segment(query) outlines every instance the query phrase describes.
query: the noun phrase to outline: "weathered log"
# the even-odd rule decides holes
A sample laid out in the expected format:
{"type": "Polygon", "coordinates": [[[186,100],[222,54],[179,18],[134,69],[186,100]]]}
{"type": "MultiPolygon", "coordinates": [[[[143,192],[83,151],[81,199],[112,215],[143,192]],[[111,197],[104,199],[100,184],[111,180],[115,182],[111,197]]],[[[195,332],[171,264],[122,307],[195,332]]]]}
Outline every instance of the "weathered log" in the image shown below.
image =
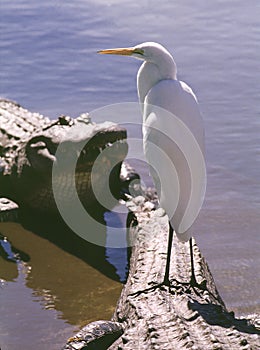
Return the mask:
{"type": "Polygon", "coordinates": [[[129,240],[133,245],[128,279],[123,289],[112,320],[123,328],[124,332],[120,337],[120,326],[115,327],[115,334],[118,338],[110,347],[103,338],[103,347],[95,347],[95,340],[89,341],[84,338],[84,331],[72,338],[66,345],[66,349],[107,349],[112,350],[155,349],[164,350],[183,349],[220,350],[259,349],[260,321],[259,315],[252,315],[246,318],[236,318],[233,312],[228,312],[216,288],[214,281],[207,264],[193,238],[195,272],[198,283],[202,283],[202,289],[192,286],[188,283],[190,279],[190,260],[189,245],[178,241],[176,237],[174,237],[170,276],[172,283],[171,287],[159,286],[163,279],[166,260],[168,225],[167,217],[162,209],[152,210],[152,204],[142,197],[138,197],[128,203],[129,208],[133,214],[129,230],[129,240]]]}

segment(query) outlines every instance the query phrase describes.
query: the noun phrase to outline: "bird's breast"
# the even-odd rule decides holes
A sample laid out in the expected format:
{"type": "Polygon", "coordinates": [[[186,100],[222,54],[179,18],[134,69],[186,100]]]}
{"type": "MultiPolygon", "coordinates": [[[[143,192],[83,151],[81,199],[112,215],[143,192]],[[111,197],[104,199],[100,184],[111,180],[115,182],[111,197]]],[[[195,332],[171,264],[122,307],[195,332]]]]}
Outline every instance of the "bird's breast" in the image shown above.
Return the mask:
{"type": "Polygon", "coordinates": [[[178,119],[180,123],[184,123],[186,126],[194,136],[203,150],[204,148],[204,127],[196,97],[190,88],[184,83],[177,80],[167,79],[169,80],[163,80],[155,84],[149,91],[146,96],[144,101],[143,122],[147,127],[162,127],[168,130],[174,128],[178,128],[174,120],[178,119]],[[172,115],[172,118],[165,118],[166,113],[168,115],[172,115]],[[157,114],[151,118],[150,114],[157,114]]]}

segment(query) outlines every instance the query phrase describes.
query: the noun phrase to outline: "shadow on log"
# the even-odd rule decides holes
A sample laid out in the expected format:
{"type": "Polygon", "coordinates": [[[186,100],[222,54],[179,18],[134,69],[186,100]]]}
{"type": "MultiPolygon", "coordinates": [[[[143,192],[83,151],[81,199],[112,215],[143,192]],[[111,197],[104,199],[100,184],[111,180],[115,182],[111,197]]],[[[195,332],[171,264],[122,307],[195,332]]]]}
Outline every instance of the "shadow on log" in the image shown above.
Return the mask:
{"type": "Polygon", "coordinates": [[[214,281],[207,264],[193,239],[195,272],[198,283],[205,281],[206,285],[205,289],[192,288],[187,282],[190,278],[190,259],[188,243],[181,243],[174,237],[170,276],[172,287],[150,288],[154,285],[161,283],[163,279],[166,260],[168,225],[168,220],[162,209],[153,210],[153,204],[142,197],[137,197],[126,203],[132,214],[132,218],[129,229],[129,243],[133,246],[131,255],[129,275],[120,297],[112,320],[94,322],[86,326],[77,334],[69,339],[64,349],[84,349],[135,350],[154,349],[163,350],[186,349],[217,350],[259,349],[260,321],[259,315],[251,315],[246,318],[236,318],[233,312],[228,312],[216,288],[214,281]]]}

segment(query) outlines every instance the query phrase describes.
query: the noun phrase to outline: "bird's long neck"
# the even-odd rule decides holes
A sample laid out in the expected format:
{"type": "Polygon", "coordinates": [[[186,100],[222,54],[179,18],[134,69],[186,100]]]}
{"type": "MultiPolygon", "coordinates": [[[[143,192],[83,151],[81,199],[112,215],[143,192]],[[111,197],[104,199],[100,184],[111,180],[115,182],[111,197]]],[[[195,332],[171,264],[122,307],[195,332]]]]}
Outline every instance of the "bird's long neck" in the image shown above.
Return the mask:
{"type": "Polygon", "coordinates": [[[141,104],[143,104],[146,96],[150,89],[157,83],[162,80],[169,79],[177,79],[177,68],[175,62],[170,55],[164,61],[157,64],[149,61],[145,61],[140,68],[137,75],[137,85],[139,100],[141,104]]]}

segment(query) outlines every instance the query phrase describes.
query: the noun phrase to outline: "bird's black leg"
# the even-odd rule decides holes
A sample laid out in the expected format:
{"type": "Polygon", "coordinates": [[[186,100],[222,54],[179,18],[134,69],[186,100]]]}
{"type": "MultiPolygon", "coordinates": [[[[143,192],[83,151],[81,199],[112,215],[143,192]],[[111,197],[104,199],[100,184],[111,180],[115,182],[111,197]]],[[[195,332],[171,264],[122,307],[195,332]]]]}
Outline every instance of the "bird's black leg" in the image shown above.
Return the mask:
{"type": "MultiPolygon", "coordinates": [[[[169,287],[171,287],[171,285],[169,277],[170,269],[171,255],[172,247],[173,235],[174,231],[170,223],[169,224],[169,232],[168,243],[167,256],[165,272],[164,278],[162,283],[156,284],[143,290],[129,294],[130,296],[134,296],[151,291],[164,286],[169,287]]],[[[190,238],[189,242],[190,248],[191,270],[191,275],[190,282],[180,282],[176,280],[172,280],[177,283],[177,288],[181,288],[184,290],[188,290],[191,288],[197,293],[195,289],[196,288],[198,288],[205,291],[206,287],[205,281],[200,284],[197,283],[195,275],[194,266],[193,247],[192,242],[192,238],[190,238]]]]}
{"type": "Polygon", "coordinates": [[[191,277],[190,284],[193,286],[197,285],[196,276],[195,278],[194,263],[193,252],[192,237],[189,239],[190,253],[191,269],[191,277]]]}
{"type": "Polygon", "coordinates": [[[169,286],[170,286],[169,273],[170,269],[171,253],[172,247],[173,233],[173,229],[169,221],[169,234],[168,241],[167,258],[165,272],[163,283],[164,285],[169,286]]]}
{"type": "Polygon", "coordinates": [[[165,272],[164,278],[163,282],[152,286],[140,291],[129,294],[130,296],[134,296],[139,295],[142,293],[146,293],[146,292],[160,288],[164,286],[170,287],[169,273],[170,269],[171,252],[172,248],[173,234],[173,229],[169,221],[169,234],[168,241],[167,258],[165,272]]]}
{"type": "Polygon", "coordinates": [[[203,281],[200,285],[197,281],[195,276],[194,263],[193,251],[192,236],[189,241],[190,250],[191,272],[190,286],[192,287],[196,287],[200,289],[204,290],[206,289],[206,285],[205,282],[207,281],[203,281]]]}

